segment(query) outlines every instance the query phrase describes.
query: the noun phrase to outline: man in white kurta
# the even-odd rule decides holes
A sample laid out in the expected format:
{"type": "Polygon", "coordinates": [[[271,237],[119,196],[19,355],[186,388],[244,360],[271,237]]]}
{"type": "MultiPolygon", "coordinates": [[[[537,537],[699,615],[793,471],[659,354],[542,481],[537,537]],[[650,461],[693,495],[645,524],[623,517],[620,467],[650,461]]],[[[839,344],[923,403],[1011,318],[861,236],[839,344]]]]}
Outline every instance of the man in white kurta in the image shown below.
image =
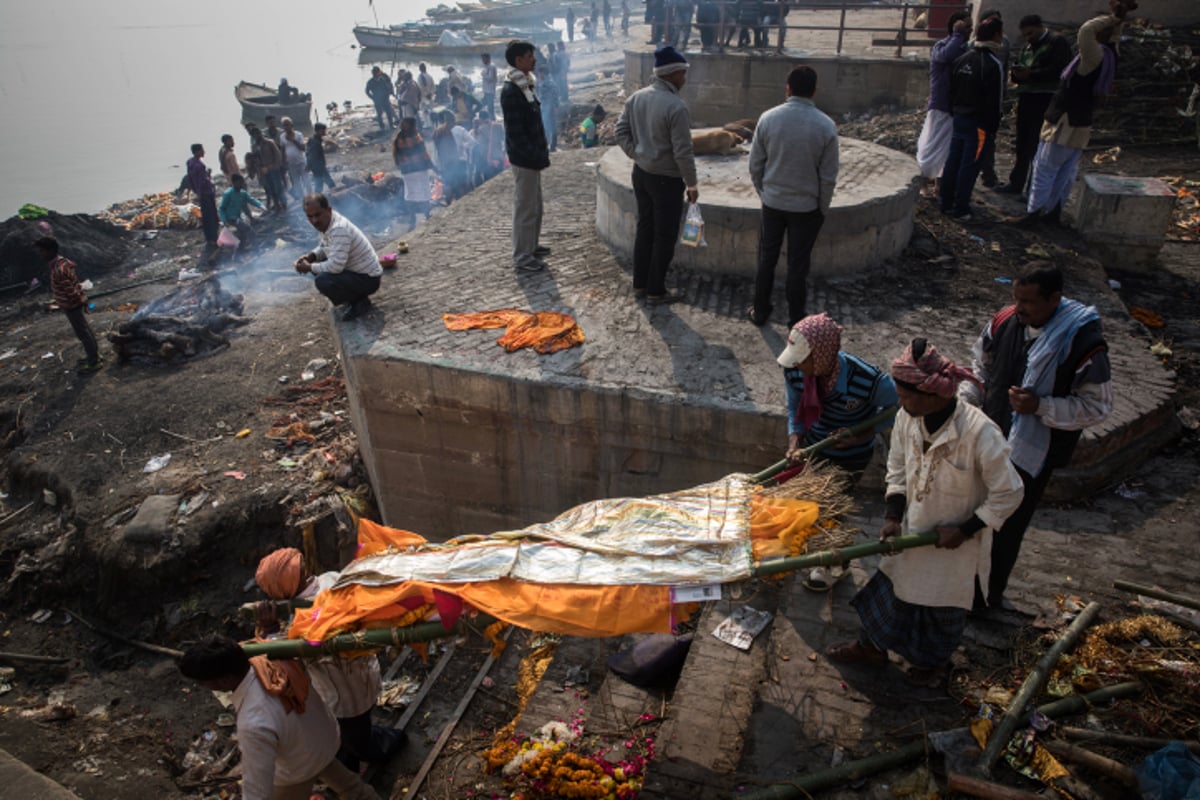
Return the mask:
{"type": "Polygon", "coordinates": [[[976,577],[985,585],[990,568],[991,536],[1018,506],[1024,493],[1021,479],[1009,460],[1009,447],[999,427],[975,407],[956,401],[957,384],[975,376],[942,356],[922,339],[915,339],[891,366],[901,408],[896,418],[888,461],[885,520],[880,538],[936,530],[940,537],[935,546],[909,549],[885,559],[876,574],[852,601],[865,628],[858,641],[834,646],[828,653],[833,660],[886,664],[889,650],[901,655],[914,668],[910,673],[918,683],[938,683],[961,637],[974,597],[976,577]]]}

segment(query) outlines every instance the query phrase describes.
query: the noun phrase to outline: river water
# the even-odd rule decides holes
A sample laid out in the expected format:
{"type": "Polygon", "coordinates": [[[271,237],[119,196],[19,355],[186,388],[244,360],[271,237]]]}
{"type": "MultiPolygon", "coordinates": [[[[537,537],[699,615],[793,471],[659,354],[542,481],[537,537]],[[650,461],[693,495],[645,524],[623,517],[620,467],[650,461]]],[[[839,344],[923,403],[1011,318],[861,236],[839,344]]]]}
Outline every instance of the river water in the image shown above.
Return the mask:
{"type": "MultiPolygon", "coordinates": [[[[117,201],[178,187],[193,141],[205,144],[208,164],[217,172],[216,157],[222,133],[233,133],[239,153],[249,149],[233,87],[242,79],[274,87],[282,76],[303,92],[312,92],[314,110],[324,119],[327,102],[369,104],[363,91],[371,61],[361,58],[351,29],[357,24],[397,23],[420,18],[437,0],[337,0],[288,0],[284,3],[265,3],[254,0],[212,0],[202,3],[131,0],[103,3],[92,0],[41,0],[37,3],[4,2],[0,14],[0,95],[7,122],[0,153],[0,220],[11,216],[26,201],[65,213],[98,211],[117,201]]],[[[469,75],[478,71],[477,57],[459,63],[469,75]]],[[[388,53],[383,67],[394,75],[394,66],[388,53]]],[[[436,78],[445,75],[440,68],[430,68],[436,78]]]]}

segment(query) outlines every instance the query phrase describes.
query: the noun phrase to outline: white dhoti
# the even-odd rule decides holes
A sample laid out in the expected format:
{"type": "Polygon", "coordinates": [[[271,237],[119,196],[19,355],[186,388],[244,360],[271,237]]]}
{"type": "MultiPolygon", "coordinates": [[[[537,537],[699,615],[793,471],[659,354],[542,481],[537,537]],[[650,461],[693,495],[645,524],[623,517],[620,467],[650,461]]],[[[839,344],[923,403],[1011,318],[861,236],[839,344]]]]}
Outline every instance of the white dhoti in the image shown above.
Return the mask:
{"type": "Polygon", "coordinates": [[[917,146],[917,161],[922,176],[927,179],[934,179],[941,175],[948,156],[952,134],[952,115],[948,112],[931,109],[927,112],[917,146]]]}
{"type": "Polygon", "coordinates": [[[429,169],[401,174],[404,186],[406,202],[431,202],[431,171],[429,169]]]}

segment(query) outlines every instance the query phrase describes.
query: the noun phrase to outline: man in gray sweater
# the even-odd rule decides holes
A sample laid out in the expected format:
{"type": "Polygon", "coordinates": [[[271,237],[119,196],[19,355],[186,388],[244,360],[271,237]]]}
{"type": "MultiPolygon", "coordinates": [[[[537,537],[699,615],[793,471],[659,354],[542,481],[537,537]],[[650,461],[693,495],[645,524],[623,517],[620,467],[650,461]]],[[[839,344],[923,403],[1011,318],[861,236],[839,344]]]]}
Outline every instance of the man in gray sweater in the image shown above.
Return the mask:
{"type": "Polygon", "coordinates": [[[690,114],[679,93],[686,81],[688,63],[671,45],[656,50],[653,83],[629,96],[616,127],[617,144],[635,163],[632,175],[638,218],[634,248],[633,280],[635,295],[654,305],[672,302],[679,298],[667,294],[665,280],[679,234],[685,194],[688,204],[698,201],[697,177],[691,135],[690,114]]]}
{"type": "Polygon", "coordinates": [[[786,287],[789,329],[805,316],[806,282],[810,267],[811,252],[831,203],[839,167],[839,146],[835,123],[813,105],[817,76],[811,67],[800,65],[788,73],[785,102],[763,113],[755,129],[749,160],[750,177],[762,203],[758,261],[753,304],[748,311],[749,319],[758,327],[767,323],[772,310],[771,297],[776,267],[785,232],[788,238],[788,273],[786,287]]]}

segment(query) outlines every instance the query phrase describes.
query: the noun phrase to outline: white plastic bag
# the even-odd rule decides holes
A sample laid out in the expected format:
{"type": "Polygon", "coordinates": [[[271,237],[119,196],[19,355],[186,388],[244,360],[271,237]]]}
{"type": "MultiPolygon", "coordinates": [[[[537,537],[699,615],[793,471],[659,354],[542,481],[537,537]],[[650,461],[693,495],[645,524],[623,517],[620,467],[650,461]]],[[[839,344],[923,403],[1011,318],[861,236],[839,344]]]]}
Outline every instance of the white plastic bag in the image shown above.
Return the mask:
{"type": "Polygon", "coordinates": [[[692,247],[700,247],[707,246],[703,232],[704,224],[699,205],[695,203],[689,203],[687,212],[680,239],[681,244],[692,247]]]}
{"type": "Polygon", "coordinates": [[[220,248],[238,249],[240,241],[230,226],[223,226],[219,234],[217,243],[220,248]]]}

